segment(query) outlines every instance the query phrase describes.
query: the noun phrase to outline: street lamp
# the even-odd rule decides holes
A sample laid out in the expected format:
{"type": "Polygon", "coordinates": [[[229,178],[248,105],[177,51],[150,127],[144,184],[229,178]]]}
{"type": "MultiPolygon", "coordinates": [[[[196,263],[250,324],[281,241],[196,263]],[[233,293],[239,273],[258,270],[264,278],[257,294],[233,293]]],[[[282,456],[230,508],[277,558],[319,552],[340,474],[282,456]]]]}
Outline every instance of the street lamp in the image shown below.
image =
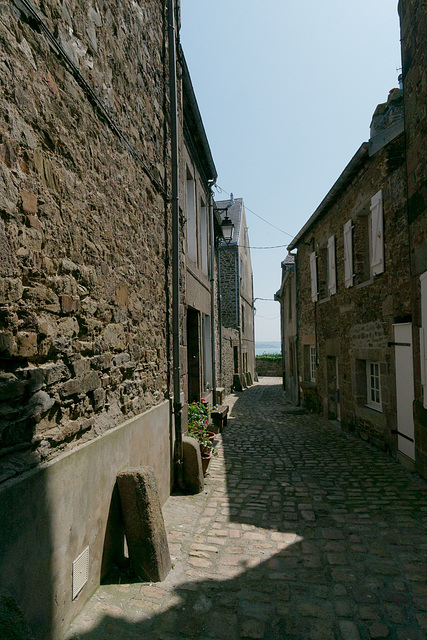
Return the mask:
{"type": "Polygon", "coordinates": [[[221,225],[222,235],[223,233],[223,238],[226,244],[230,244],[230,243],[232,239],[234,229],[234,225],[230,218],[228,216],[227,209],[226,211],[226,217],[222,220],[221,225]]]}
{"type": "Polygon", "coordinates": [[[234,199],[233,194],[230,194],[230,202],[226,207],[222,208],[216,208],[219,213],[225,212],[225,218],[221,222],[222,239],[228,246],[233,238],[234,225],[231,219],[229,218],[228,213],[229,208],[234,205],[234,199]]]}

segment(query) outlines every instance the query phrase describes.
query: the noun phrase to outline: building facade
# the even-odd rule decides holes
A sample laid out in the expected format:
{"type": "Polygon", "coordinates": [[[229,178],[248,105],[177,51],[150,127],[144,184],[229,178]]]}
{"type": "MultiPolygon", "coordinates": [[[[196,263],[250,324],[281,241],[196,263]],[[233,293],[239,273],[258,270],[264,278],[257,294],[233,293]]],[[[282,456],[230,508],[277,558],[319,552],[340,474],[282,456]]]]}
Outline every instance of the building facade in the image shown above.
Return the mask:
{"type": "Polygon", "coordinates": [[[402,74],[405,116],[406,166],[407,203],[409,234],[409,253],[411,276],[414,370],[414,409],[416,468],[423,476],[427,477],[427,313],[427,156],[426,152],[427,140],[427,43],[425,35],[427,28],[427,6],[422,0],[400,0],[399,9],[401,26],[402,74]]]}
{"type": "Polygon", "coordinates": [[[152,467],[162,504],[168,497],[175,478],[173,461],[176,444],[173,311],[174,306],[172,122],[177,122],[179,192],[179,329],[182,403],[199,393],[212,387],[214,355],[209,362],[209,322],[212,318],[210,247],[215,232],[209,183],[216,175],[192,88],[183,55],[176,60],[168,33],[178,39],[178,29],[168,28],[179,16],[179,2],[124,2],[114,5],[86,1],[57,3],[46,1],[42,12],[30,3],[12,2],[2,11],[0,69],[0,512],[7,515],[0,529],[0,596],[12,597],[22,611],[36,639],[49,640],[59,637],[109,570],[124,562],[124,537],[115,476],[126,467],[152,467]],[[196,377],[188,375],[189,340],[196,325],[198,333],[197,353],[201,363],[196,377]],[[177,68],[177,110],[173,113],[170,68],[177,68]],[[192,196],[197,220],[189,221],[192,196]]]}
{"type": "Polygon", "coordinates": [[[365,440],[390,452],[410,465],[415,461],[414,430],[411,394],[412,349],[402,346],[412,344],[411,298],[405,180],[405,151],[403,127],[403,93],[397,89],[391,91],[387,102],[377,107],[372,121],[370,141],[362,145],[318,208],[289,246],[289,250],[296,250],[295,265],[297,290],[298,373],[301,401],[308,409],[322,413],[327,419],[339,421],[344,429],[355,431],[365,440]]]}
{"type": "Polygon", "coordinates": [[[281,373],[283,380],[283,387],[289,400],[296,404],[299,403],[298,365],[297,358],[297,333],[296,329],[297,325],[295,262],[295,257],[290,254],[281,263],[282,271],[281,286],[275,295],[275,300],[280,303],[281,332],[282,358],[282,369],[281,373]]]}
{"type": "Polygon", "coordinates": [[[184,309],[183,348],[182,368],[184,397],[186,402],[200,401],[201,397],[213,403],[213,391],[216,380],[216,353],[213,349],[215,330],[218,320],[215,293],[216,270],[215,239],[220,233],[218,222],[214,215],[211,188],[217,176],[185,60],[181,51],[181,59],[183,78],[183,152],[181,160],[181,207],[184,214],[183,220],[185,268],[182,286],[184,309]]]}
{"type": "Polygon", "coordinates": [[[222,241],[217,244],[219,327],[219,362],[218,375],[219,385],[228,392],[232,389],[240,390],[251,384],[255,377],[254,305],[253,292],[253,281],[249,240],[243,198],[231,198],[230,200],[216,201],[215,205],[222,218],[228,216],[234,226],[231,241],[227,243],[222,241]]]}

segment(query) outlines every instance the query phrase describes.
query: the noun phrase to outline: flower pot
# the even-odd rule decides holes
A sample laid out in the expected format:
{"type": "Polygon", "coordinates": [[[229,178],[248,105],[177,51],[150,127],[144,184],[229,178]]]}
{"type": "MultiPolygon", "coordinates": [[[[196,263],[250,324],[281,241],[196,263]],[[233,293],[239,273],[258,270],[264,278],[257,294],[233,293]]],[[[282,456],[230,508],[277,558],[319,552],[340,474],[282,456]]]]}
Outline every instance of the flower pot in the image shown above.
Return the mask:
{"type": "Polygon", "coordinates": [[[206,456],[202,455],[202,467],[203,475],[205,476],[207,472],[207,469],[209,465],[209,463],[212,457],[212,455],[206,456]]]}

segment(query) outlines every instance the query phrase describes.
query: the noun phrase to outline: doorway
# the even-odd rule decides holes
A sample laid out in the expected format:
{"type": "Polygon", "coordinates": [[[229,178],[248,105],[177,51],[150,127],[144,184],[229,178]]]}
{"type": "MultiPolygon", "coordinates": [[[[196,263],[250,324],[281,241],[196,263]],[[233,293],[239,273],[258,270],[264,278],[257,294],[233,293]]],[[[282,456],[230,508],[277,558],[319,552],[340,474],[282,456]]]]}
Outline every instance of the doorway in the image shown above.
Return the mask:
{"type": "Polygon", "coordinates": [[[200,333],[199,312],[191,308],[187,308],[187,341],[188,387],[188,402],[200,401],[201,393],[200,368],[200,333]]]}
{"type": "Polygon", "coordinates": [[[328,419],[341,421],[341,413],[340,398],[339,381],[338,358],[333,356],[327,356],[327,374],[328,396],[328,419]]]}

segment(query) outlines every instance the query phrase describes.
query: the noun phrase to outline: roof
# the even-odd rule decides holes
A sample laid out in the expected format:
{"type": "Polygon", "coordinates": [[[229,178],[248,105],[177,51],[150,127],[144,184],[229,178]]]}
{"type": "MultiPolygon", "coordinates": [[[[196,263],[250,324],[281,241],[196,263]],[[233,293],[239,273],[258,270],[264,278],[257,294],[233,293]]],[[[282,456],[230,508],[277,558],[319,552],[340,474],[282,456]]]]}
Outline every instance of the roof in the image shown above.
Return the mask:
{"type": "Polygon", "coordinates": [[[207,180],[215,182],[217,178],[217,173],[199,109],[191,80],[189,71],[182,48],[180,46],[179,53],[179,58],[182,68],[182,75],[184,98],[184,116],[185,132],[190,139],[193,147],[192,153],[196,155],[198,160],[207,180]]]}
{"type": "MultiPolygon", "coordinates": [[[[227,213],[233,224],[234,225],[233,236],[229,246],[231,246],[239,243],[241,229],[242,223],[242,217],[244,205],[243,202],[243,198],[235,198],[233,204],[228,208],[227,213]]],[[[231,198],[227,200],[215,201],[215,205],[217,209],[224,209],[232,203],[231,198]]],[[[222,220],[225,216],[225,212],[220,212],[222,220]]]]}

